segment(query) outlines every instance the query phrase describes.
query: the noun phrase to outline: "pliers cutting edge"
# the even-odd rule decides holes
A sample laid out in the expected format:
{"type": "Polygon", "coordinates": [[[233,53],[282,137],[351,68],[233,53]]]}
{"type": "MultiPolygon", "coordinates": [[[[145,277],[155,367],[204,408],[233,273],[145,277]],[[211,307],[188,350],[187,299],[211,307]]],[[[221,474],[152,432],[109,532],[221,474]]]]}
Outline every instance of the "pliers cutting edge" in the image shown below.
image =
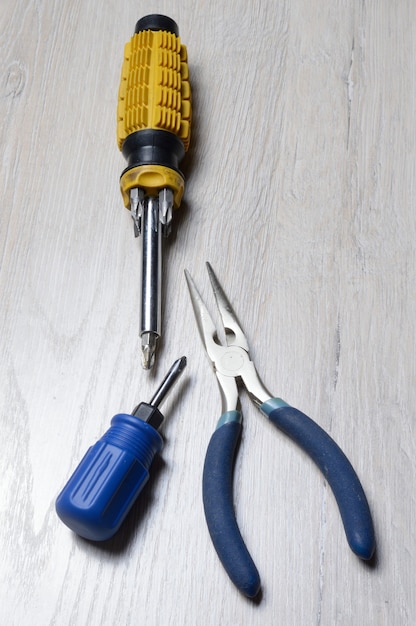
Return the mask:
{"type": "Polygon", "coordinates": [[[375,550],[375,539],[372,519],[367,500],[359,479],[348,459],[331,437],[316,423],[300,411],[269,393],[258,376],[254,364],[250,359],[248,343],[231,305],[209,263],[206,264],[225,332],[227,346],[220,345],[215,325],[189,273],[185,270],[186,277],[195,315],[202,340],[218,381],[222,399],[222,413],[208,446],[203,473],[203,498],[205,515],[210,535],[218,555],[230,578],[240,591],[249,597],[256,597],[260,590],[260,579],[259,574],[242,538],[236,519],[233,505],[232,480],[235,449],[241,434],[242,418],[239,401],[239,385],[244,384],[252,400],[269,420],[302,448],[319,467],[331,487],[339,508],[348,542],[352,551],[362,559],[370,560],[375,550]]]}

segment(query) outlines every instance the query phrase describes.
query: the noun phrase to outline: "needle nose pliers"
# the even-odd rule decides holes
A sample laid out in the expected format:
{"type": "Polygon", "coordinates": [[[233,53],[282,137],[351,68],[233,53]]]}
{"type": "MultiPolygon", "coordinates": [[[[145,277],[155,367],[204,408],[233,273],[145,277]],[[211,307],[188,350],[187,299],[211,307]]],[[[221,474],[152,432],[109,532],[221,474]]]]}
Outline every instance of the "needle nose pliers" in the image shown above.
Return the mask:
{"type": "Polygon", "coordinates": [[[227,573],[238,589],[248,597],[256,597],[260,590],[260,579],[258,571],[242,538],[236,519],[233,505],[232,484],[233,465],[236,446],[241,435],[242,421],[239,399],[239,385],[244,384],[252,401],[269,420],[302,448],[312,459],[322,472],[331,487],[339,508],[348,542],[352,551],[362,559],[369,560],[373,555],[375,548],[374,526],[366,497],[357,475],[348,459],[332,438],[317,424],[302,412],[269,393],[260,379],[250,358],[248,343],[231,305],[209,263],[207,267],[217,306],[221,315],[227,346],[220,345],[216,328],[190,274],[184,270],[198,327],[204,346],[217,378],[222,398],[222,414],[208,445],[203,472],[203,499],[205,515],[210,535],[218,555],[227,573]]]}

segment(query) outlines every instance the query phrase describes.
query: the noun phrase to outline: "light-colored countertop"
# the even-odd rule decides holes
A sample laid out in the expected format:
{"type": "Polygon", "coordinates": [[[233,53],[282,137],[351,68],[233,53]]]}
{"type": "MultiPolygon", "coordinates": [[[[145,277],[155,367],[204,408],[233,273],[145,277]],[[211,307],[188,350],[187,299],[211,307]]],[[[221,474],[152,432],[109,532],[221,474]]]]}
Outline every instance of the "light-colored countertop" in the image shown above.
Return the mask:
{"type": "Polygon", "coordinates": [[[0,623],[21,626],[171,626],[334,626],[400,626],[416,624],[415,484],[416,184],[416,5],[412,0],[371,2],[292,0],[253,2],[247,0],[144,2],[57,0],[2,0],[0,19],[0,181],[1,197],[0,250],[1,424],[0,623]],[[262,577],[262,600],[249,602],[234,587],[223,570],[209,538],[202,505],[201,480],[205,451],[221,410],[219,391],[198,335],[183,274],[188,267],[215,315],[204,261],[210,261],[236,309],[251,345],[251,354],[268,389],[314,418],[343,448],[361,478],[373,514],[378,548],[374,561],[365,565],[349,550],[334,497],[316,466],[243,396],[244,432],[235,467],[234,503],[241,530],[262,577]],[[147,373],[140,366],[138,337],[140,240],[134,239],[130,215],[122,204],[118,179],[126,164],[115,142],[115,116],[123,48],[140,16],[160,12],[175,18],[188,51],[194,110],[192,144],[183,165],[188,185],[164,254],[164,335],[155,370],[147,373]],[[184,353],[188,359],[187,373],[165,405],[164,447],[145,492],[117,537],[101,546],[77,538],[56,518],[54,499],[89,446],[105,432],[113,415],[149,398],[173,361],[184,353]]]}

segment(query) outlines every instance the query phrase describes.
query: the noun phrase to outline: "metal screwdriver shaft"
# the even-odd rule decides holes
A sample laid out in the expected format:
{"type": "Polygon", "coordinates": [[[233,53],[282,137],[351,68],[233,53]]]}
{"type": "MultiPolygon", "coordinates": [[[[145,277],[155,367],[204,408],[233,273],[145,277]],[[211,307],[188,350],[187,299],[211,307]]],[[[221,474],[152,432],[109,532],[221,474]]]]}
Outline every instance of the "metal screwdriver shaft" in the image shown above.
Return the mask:
{"type": "Polygon", "coordinates": [[[148,369],[153,366],[155,357],[157,341],[161,334],[161,285],[162,263],[162,229],[159,219],[159,207],[157,198],[146,198],[143,208],[142,225],[141,301],[141,316],[140,327],[142,362],[144,369],[148,369]]]}

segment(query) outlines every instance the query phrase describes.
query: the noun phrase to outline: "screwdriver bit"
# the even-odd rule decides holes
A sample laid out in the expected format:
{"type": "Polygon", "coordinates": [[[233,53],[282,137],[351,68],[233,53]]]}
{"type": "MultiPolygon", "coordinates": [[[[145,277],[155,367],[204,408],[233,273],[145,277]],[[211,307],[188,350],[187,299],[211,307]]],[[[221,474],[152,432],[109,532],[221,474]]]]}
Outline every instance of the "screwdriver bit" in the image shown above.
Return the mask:
{"type": "Polygon", "coordinates": [[[149,469],[153,459],[163,446],[163,440],[158,431],[164,419],[159,407],[179,377],[186,366],[186,357],[182,357],[175,362],[149,403],[142,402],[129,414],[116,414],[111,421],[111,426],[106,432],[87,452],[56,500],[56,512],[65,525],[82,537],[95,541],[107,540],[117,532],[149,478],[149,469]]]}
{"type": "Polygon", "coordinates": [[[148,369],[154,365],[157,342],[161,334],[162,236],[169,236],[174,209],[179,208],[184,190],[184,177],[178,166],[189,146],[192,109],[186,47],[181,42],[177,25],[171,18],[161,15],[148,15],[137,22],[134,35],[125,47],[119,92],[117,115],[117,134],[118,146],[128,163],[120,178],[120,186],[124,204],[131,211],[135,236],[142,239],[140,332],[143,368],[148,369]]]}

